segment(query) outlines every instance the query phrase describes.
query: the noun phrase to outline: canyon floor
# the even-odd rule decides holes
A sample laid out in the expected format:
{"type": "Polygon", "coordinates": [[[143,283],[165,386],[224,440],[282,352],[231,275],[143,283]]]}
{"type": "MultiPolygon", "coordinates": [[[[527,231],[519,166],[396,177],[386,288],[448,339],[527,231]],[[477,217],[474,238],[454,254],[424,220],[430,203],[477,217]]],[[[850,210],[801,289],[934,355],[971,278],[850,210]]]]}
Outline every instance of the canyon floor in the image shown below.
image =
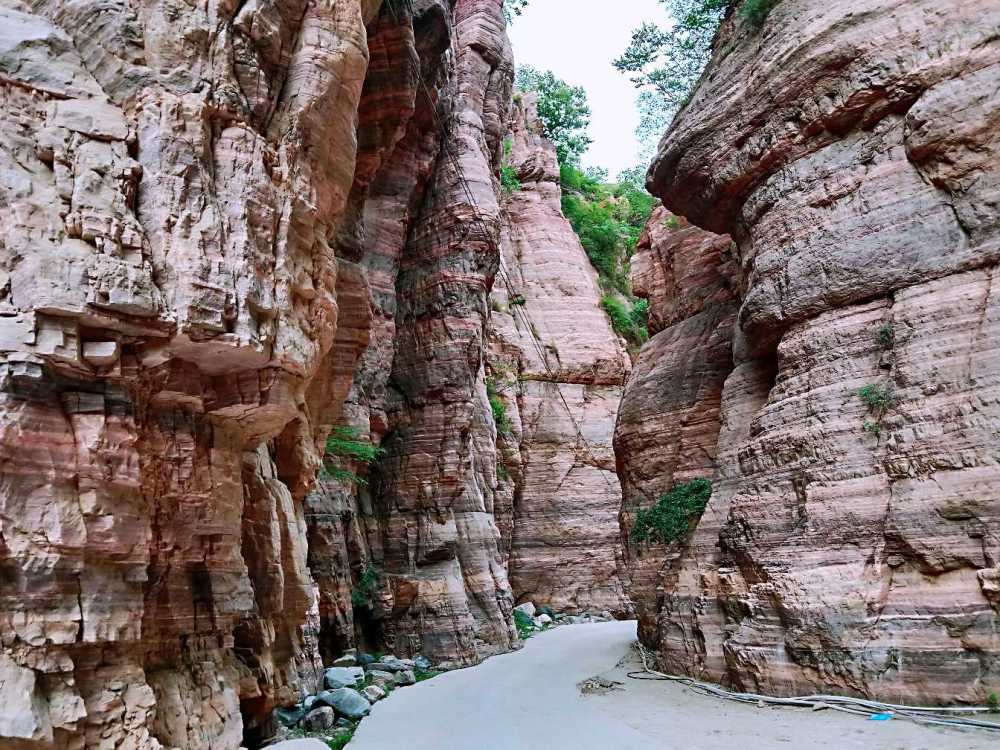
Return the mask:
{"type": "Polygon", "coordinates": [[[701,696],[679,685],[658,681],[640,681],[627,678],[626,673],[639,668],[630,644],[635,640],[635,622],[617,622],[601,624],[564,626],[532,637],[520,651],[495,657],[476,667],[451,672],[398,692],[375,707],[350,744],[351,750],[383,750],[394,746],[414,750],[520,750],[526,748],[571,748],[575,750],[732,749],[752,744],[754,750],[800,747],[878,750],[973,750],[996,748],[996,738],[983,733],[922,727],[905,721],[876,722],[843,714],[745,706],[701,696]],[[599,694],[581,694],[579,683],[597,675],[623,683],[623,688],[599,694]]]}

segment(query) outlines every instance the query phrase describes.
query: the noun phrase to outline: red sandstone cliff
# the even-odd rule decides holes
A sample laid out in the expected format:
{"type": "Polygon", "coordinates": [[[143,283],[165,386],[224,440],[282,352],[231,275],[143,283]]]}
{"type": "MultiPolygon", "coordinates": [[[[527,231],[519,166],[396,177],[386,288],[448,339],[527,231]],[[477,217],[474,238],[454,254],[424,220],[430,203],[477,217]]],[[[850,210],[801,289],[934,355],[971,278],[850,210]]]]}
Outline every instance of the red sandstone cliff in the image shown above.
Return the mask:
{"type": "Polygon", "coordinates": [[[713,59],[691,101],[663,139],[648,182],[668,208],[707,230],[735,238],[734,264],[719,261],[720,240],[685,229],[651,235],[644,283],[673,310],[641,355],[621,407],[616,444],[626,495],[622,528],[628,531],[632,509],[676,481],[699,475],[713,478],[713,498],[690,538],[667,549],[629,549],[643,641],[659,650],[662,667],[766,693],[841,691],[916,702],[980,701],[999,684],[1000,497],[997,447],[1000,443],[1000,299],[998,292],[1000,134],[1000,9],[995,2],[814,2],[781,0],[758,31],[734,15],[722,27],[713,59]],[[888,409],[871,409],[858,395],[869,384],[888,394],[888,409]],[[649,452],[662,456],[662,471],[647,472],[649,452]],[[643,428],[638,415],[656,413],[659,427],[643,428]],[[723,287],[735,290],[735,303],[719,295],[723,287]],[[678,274],[678,261],[698,267],[678,274]]]}
{"type": "Polygon", "coordinates": [[[622,501],[611,444],[615,417],[630,359],[601,309],[597,276],[569,222],[561,215],[559,170],[554,146],[542,137],[533,95],[525,95],[517,105],[505,161],[517,172],[521,186],[504,199],[505,228],[502,263],[507,283],[496,283],[492,296],[490,374],[511,422],[510,434],[501,434],[498,470],[502,488],[510,493],[508,520],[505,524],[511,586],[516,599],[571,612],[611,610],[622,615],[630,610],[619,575],[621,562],[617,515],[622,501]]]}
{"type": "Polygon", "coordinates": [[[233,748],[260,742],[271,708],[315,687],[321,652],[333,654],[353,638],[349,591],[368,561],[383,567],[372,636],[397,648],[465,662],[513,645],[510,592],[492,503],[496,485],[493,426],[484,386],[487,296],[499,258],[500,220],[495,173],[509,100],[511,64],[498,3],[491,0],[430,1],[381,7],[379,2],[269,3],[177,8],[139,1],[110,5],[38,1],[0,8],[0,196],[0,699],[0,742],[11,747],[233,748]],[[333,423],[359,425],[387,448],[387,457],[362,492],[315,482],[327,432],[333,423]],[[484,223],[470,230],[466,181],[484,223]]]}

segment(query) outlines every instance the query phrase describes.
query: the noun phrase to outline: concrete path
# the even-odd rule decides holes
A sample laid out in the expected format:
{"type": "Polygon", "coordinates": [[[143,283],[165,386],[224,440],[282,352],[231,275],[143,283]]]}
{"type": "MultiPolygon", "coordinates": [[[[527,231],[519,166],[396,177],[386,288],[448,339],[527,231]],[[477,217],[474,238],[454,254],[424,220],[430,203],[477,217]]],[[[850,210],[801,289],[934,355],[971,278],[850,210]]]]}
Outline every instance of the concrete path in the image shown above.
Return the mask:
{"type": "Polygon", "coordinates": [[[759,708],[701,696],[675,683],[629,680],[624,673],[637,668],[630,646],[635,637],[634,621],[559,627],[531,638],[522,650],[489,659],[477,667],[451,672],[397,692],[374,706],[370,717],[363,721],[347,750],[684,750],[817,750],[998,750],[1000,742],[996,734],[921,727],[905,721],[876,722],[844,714],[793,709],[759,708]],[[626,683],[622,689],[602,694],[580,694],[578,683],[597,674],[626,683]]]}

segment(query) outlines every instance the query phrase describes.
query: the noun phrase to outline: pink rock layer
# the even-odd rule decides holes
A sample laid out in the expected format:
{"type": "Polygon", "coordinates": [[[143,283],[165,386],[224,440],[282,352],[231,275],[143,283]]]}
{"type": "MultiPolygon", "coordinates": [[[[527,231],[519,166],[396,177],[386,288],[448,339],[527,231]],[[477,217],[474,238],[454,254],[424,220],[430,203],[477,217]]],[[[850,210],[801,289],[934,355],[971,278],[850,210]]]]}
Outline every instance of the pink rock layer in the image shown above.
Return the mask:
{"type": "Polygon", "coordinates": [[[617,518],[622,496],[615,470],[611,439],[623,382],[630,368],[629,358],[601,308],[597,277],[574,231],[561,212],[559,170],[554,146],[542,137],[533,94],[518,101],[504,161],[519,174],[520,188],[506,196],[503,205],[505,227],[501,277],[492,294],[490,375],[507,412],[510,431],[497,437],[501,450],[496,469],[502,489],[509,492],[509,519],[504,527],[511,585],[516,599],[571,612],[610,610],[623,616],[631,611],[619,574],[622,564],[617,518]]]}
{"type": "Polygon", "coordinates": [[[231,750],[266,740],[271,709],[317,688],[320,662],[357,638],[350,592],[370,562],[383,571],[364,626],[371,641],[465,664],[515,644],[510,590],[495,512],[495,432],[484,387],[487,296],[499,258],[501,224],[495,171],[510,103],[511,58],[498,2],[483,0],[419,3],[411,10],[367,0],[174,8],[133,0],[98,9],[93,3],[27,2],[0,9],[0,143],[0,643],[0,744],[10,748],[161,747],[231,750]],[[388,457],[361,488],[315,481],[332,424],[353,424],[385,445],[388,457]],[[485,220],[469,231],[473,210],[485,220]]]}
{"type": "MultiPolygon", "coordinates": [[[[721,358],[710,372],[697,357],[703,346],[663,346],[655,336],[641,356],[675,385],[666,399],[644,389],[641,364],[625,396],[616,444],[626,490],[623,532],[631,525],[628,510],[678,477],[640,475],[648,460],[629,427],[630,400],[674,421],[676,392],[698,393],[687,400],[705,422],[699,447],[690,446],[677,422],[662,421],[661,451],[690,472],[712,477],[714,494],[691,536],[661,551],[631,592],[642,615],[641,638],[659,651],[660,667],[767,693],[844,692],[914,703],[980,702],[999,685],[1000,474],[996,448],[1000,434],[1000,298],[997,293],[1000,82],[999,8],[993,2],[810,2],[782,0],[757,30],[734,13],[723,25],[712,61],[698,89],[661,143],[648,183],[669,208],[708,230],[735,237],[740,311],[731,329],[733,364],[729,373],[721,358]],[[887,395],[885,408],[866,403],[858,394],[867,385],[887,395]]],[[[671,284],[668,271],[646,272],[653,299],[671,284]]],[[[687,243],[667,235],[658,255],[675,257],[687,243]]],[[[718,282],[705,276],[695,285],[702,296],[716,296],[718,282]]],[[[706,238],[704,262],[720,266],[706,238]]],[[[694,327],[705,308],[676,325],[694,327]]]]}

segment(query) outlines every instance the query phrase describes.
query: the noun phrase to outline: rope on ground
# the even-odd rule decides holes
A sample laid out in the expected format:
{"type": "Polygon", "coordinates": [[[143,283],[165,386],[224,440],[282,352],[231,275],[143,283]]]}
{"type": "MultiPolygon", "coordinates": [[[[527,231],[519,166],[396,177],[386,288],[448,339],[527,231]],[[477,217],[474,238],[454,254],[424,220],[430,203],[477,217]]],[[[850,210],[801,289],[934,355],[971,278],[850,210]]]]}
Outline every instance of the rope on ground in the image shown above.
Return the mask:
{"type": "Polygon", "coordinates": [[[640,680],[655,680],[677,682],[703,695],[749,704],[803,707],[815,710],[829,709],[868,717],[874,713],[884,713],[924,724],[981,729],[1000,733],[1000,724],[956,715],[987,713],[992,709],[985,707],[925,707],[901,705],[844,696],[822,694],[782,698],[744,692],[730,691],[713,684],[682,676],[670,675],[649,668],[649,654],[640,642],[633,644],[643,663],[643,670],[626,673],[629,678],[640,680]]]}

